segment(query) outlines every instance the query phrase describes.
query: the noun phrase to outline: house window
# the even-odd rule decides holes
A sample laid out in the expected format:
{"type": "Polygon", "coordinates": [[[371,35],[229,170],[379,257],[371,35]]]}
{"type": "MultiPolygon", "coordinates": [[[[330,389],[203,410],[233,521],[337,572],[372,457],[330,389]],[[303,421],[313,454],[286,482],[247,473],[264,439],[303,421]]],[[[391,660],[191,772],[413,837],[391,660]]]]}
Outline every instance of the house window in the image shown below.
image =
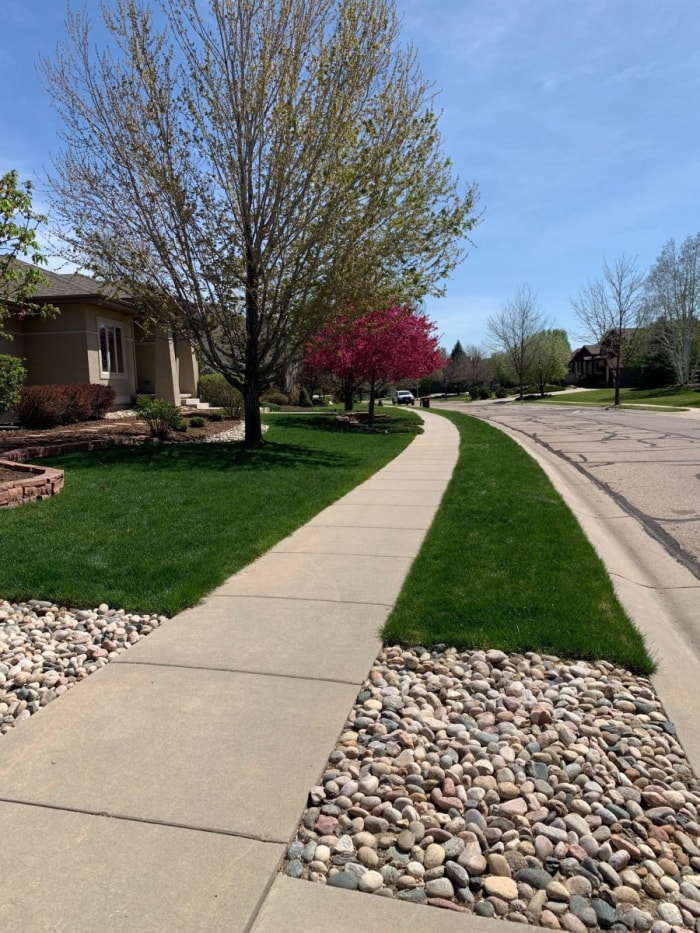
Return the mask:
{"type": "Polygon", "coordinates": [[[123,331],[120,325],[100,321],[98,325],[101,371],[103,377],[114,375],[124,375],[125,371],[124,364],[123,331]]]}

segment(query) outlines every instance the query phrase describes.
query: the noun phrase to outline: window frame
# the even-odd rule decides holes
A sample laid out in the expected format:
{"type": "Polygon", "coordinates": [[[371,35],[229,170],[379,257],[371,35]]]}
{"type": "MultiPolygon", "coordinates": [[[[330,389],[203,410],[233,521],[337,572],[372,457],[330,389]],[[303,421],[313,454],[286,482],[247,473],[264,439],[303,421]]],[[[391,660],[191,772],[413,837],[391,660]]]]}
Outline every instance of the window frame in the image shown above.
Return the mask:
{"type": "Polygon", "coordinates": [[[128,379],[127,368],[124,323],[104,318],[99,318],[97,322],[97,339],[100,368],[100,377],[104,379],[128,379]],[[106,333],[103,353],[103,329],[106,333]],[[106,359],[107,368],[103,365],[106,359]]]}

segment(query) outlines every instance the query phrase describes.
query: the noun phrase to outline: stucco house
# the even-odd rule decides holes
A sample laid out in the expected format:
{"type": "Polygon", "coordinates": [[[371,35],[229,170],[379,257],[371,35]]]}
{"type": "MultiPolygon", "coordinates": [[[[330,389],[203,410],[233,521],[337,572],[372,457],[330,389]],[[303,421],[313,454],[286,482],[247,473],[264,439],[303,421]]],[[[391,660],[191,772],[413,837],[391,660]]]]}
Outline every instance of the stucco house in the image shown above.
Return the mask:
{"type": "Polygon", "coordinates": [[[198,368],[194,352],[188,343],[159,328],[148,328],[128,299],[106,297],[94,279],[80,274],[52,272],[42,269],[46,282],[34,296],[32,301],[54,305],[60,312],[56,317],[20,316],[11,312],[5,322],[3,330],[13,338],[9,341],[0,330],[0,353],[22,358],[27,369],[26,385],[86,383],[111,385],[116,393],[116,404],[130,403],[136,394],[150,394],[178,405],[197,394],[198,368]]]}

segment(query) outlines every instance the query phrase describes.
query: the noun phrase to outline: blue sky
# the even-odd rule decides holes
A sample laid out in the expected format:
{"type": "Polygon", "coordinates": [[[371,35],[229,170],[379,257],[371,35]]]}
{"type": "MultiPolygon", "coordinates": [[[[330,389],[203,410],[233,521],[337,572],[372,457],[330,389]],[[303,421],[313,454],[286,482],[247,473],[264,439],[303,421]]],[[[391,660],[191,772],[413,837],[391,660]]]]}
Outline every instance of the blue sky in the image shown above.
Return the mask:
{"type": "MultiPolygon", "coordinates": [[[[405,23],[405,38],[415,44],[424,73],[440,90],[444,147],[461,179],[479,184],[484,219],[473,235],[474,247],[449,282],[445,299],[427,299],[427,312],[437,324],[444,346],[480,344],[487,338],[486,322],[525,282],[538,292],[540,307],[554,325],[566,328],[574,347],[584,335],[570,308],[570,298],[589,280],[600,276],[604,259],[612,260],[624,253],[637,257],[641,269],[649,268],[670,236],[679,240],[700,231],[700,4],[695,0],[396,0],[405,23]]],[[[38,180],[60,143],[59,128],[34,63],[38,52],[51,56],[61,36],[65,10],[62,0],[0,0],[0,78],[3,131],[0,141],[0,172],[15,167],[23,177],[38,180]]],[[[87,7],[98,18],[99,2],[87,0],[87,7]]]]}

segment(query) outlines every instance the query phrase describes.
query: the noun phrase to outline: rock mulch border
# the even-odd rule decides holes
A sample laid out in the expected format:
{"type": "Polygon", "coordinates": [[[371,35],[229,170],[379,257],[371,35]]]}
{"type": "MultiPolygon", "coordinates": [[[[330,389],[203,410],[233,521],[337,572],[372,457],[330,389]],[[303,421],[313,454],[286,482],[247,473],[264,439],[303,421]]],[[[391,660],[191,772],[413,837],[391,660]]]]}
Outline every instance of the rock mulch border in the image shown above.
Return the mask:
{"type": "Polygon", "coordinates": [[[417,903],[579,933],[599,929],[664,933],[684,929],[700,931],[700,786],[650,681],[604,662],[570,662],[538,654],[508,655],[499,651],[460,652],[443,646],[433,650],[386,647],[371,670],[318,785],[310,790],[309,803],[281,870],[289,876],[417,903]]]}

